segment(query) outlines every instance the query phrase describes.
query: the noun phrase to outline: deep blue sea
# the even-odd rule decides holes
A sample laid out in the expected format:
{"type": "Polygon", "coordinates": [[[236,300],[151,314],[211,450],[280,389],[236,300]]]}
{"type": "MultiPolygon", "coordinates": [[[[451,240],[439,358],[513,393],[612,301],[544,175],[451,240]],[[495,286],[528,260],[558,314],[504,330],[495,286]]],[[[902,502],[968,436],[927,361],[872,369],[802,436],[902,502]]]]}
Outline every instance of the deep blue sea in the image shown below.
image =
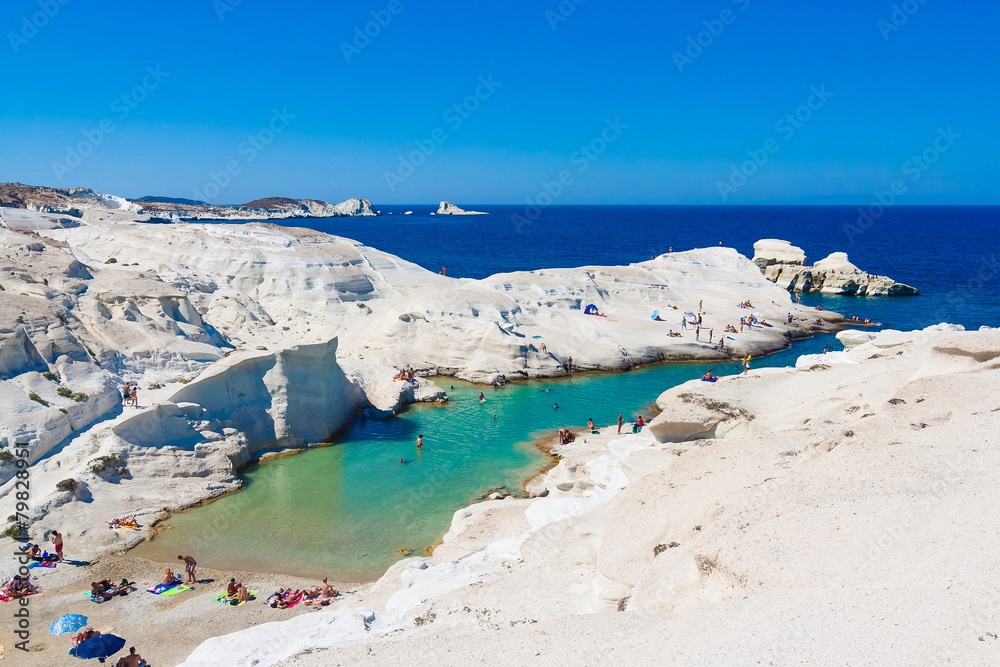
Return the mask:
{"type": "MultiPolygon", "coordinates": [[[[384,206],[380,218],[301,219],[287,222],[360,241],[438,272],[444,264],[449,276],[480,278],[499,272],[589,265],[614,265],[646,260],[661,253],[724,244],[752,257],[754,242],[762,238],[781,238],[803,248],[812,263],[835,251],[847,252],[851,261],[867,272],[886,275],[921,289],[921,296],[910,298],[822,298],[827,307],[849,315],[869,316],[891,328],[911,329],[946,321],[974,328],[1000,325],[1000,242],[997,237],[1000,207],[891,207],[875,217],[859,219],[858,206],[554,206],[527,212],[524,206],[462,205],[465,209],[489,212],[486,216],[432,216],[430,205],[384,206]]],[[[807,297],[809,303],[821,297],[807,297]]]]}

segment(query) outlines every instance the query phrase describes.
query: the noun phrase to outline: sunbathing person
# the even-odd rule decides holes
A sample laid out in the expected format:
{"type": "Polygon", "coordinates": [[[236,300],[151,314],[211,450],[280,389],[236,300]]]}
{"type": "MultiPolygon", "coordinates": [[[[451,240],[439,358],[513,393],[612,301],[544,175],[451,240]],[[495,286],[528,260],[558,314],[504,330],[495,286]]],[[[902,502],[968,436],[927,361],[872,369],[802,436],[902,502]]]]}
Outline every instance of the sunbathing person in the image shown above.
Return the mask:
{"type": "Polygon", "coordinates": [[[140,526],[137,521],[136,515],[132,515],[131,517],[119,518],[115,518],[109,522],[109,527],[114,528],[139,528],[140,526]]]}
{"type": "Polygon", "coordinates": [[[165,568],[162,583],[165,586],[169,586],[176,583],[180,583],[181,577],[177,575],[173,574],[170,568],[165,568]]]}
{"type": "Polygon", "coordinates": [[[321,591],[323,597],[333,597],[336,593],[329,584],[327,578],[323,578],[322,582],[321,591]]]}
{"type": "Polygon", "coordinates": [[[273,593],[267,600],[266,603],[273,608],[277,607],[278,603],[286,596],[289,591],[281,587],[277,592],[273,593]]]}
{"type": "Polygon", "coordinates": [[[71,641],[76,645],[78,645],[92,638],[100,635],[100,632],[91,628],[82,631],[78,634],[73,637],[71,641]]]}
{"type": "Polygon", "coordinates": [[[702,380],[705,381],[712,381],[716,379],[717,379],[713,372],[714,371],[710,369],[708,372],[703,375],[702,380]]]}
{"type": "Polygon", "coordinates": [[[15,575],[6,586],[5,590],[10,598],[17,599],[36,593],[37,591],[36,587],[31,584],[27,576],[15,575]]]}
{"type": "Polygon", "coordinates": [[[245,602],[249,601],[250,597],[249,590],[241,583],[239,583],[235,595],[235,599],[240,602],[245,602]]]}
{"type": "Polygon", "coordinates": [[[130,582],[127,578],[123,578],[118,585],[113,588],[116,593],[121,595],[126,594],[131,591],[135,591],[137,590],[134,585],[134,582],[130,582]]]}
{"type": "Polygon", "coordinates": [[[94,601],[100,603],[111,599],[114,594],[108,592],[105,586],[105,582],[92,582],[91,587],[91,596],[94,601]]]}
{"type": "Polygon", "coordinates": [[[231,599],[237,595],[238,590],[242,585],[241,581],[240,583],[236,582],[235,578],[231,578],[227,586],[226,596],[231,599]]]}
{"type": "Polygon", "coordinates": [[[285,595],[277,604],[277,608],[281,608],[284,609],[297,603],[302,597],[302,593],[298,588],[296,590],[285,595]]]}

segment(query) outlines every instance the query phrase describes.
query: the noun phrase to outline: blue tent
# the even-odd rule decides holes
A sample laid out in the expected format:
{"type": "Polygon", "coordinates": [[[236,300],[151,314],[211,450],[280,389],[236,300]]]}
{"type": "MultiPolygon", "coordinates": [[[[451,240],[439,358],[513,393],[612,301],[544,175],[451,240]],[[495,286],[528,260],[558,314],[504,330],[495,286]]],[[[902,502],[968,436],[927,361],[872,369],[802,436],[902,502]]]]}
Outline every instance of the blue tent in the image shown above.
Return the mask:
{"type": "Polygon", "coordinates": [[[584,310],[584,314],[589,315],[595,315],[599,314],[598,308],[593,304],[588,304],[584,310]]]}

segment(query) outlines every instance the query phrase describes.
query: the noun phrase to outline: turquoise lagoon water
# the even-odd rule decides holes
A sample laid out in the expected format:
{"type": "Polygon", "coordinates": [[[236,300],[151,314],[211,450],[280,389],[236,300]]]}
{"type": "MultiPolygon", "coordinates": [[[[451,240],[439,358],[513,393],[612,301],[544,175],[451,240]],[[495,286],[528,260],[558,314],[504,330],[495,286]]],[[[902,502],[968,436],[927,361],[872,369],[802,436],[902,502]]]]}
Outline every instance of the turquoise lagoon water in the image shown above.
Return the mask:
{"type": "MultiPolygon", "coordinates": [[[[479,387],[439,377],[451,400],[445,405],[416,405],[390,420],[357,420],[330,445],[257,465],[245,471],[246,489],[196,508],[175,514],[157,539],[140,545],[133,554],[169,563],[180,553],[191,553],[206,567],[330,577],[339,581],[373,581],[402,556],[396,549],[409,549],[418,554],[439,541],[449,527],[453,513],[491,489],[502,486],[515,493],[548,461],[531,443],[563,426],[579,430],[591,416],[598,425],[612,424],[623,411],[627,420],[649,412],[650,403],[665,389],[702,375],[710,364],[666,364],[624,373],[584,374],[558,380],[521,382],[499,389],[479,387]],[[426,442],[422,453],[415,448],[415,438],[422,433],[426,442]],[[484,404],[477,399],[481,389],[487,396],[484,404]]],[[[831,336],[816,336],[753,365],[790,366],[799,354],[821,351],[824,344],[840,348],[831,336]]],[[[740,368],[734,362],[710,365],[717,374],[736,374],[740,368]]]]}

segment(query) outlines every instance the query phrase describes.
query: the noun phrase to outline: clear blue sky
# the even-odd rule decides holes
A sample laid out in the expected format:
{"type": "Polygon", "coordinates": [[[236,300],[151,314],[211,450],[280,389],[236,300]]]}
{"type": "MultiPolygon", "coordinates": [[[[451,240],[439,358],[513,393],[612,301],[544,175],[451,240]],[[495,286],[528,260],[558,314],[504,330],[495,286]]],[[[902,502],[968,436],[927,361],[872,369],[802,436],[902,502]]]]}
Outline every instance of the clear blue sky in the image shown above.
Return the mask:
{"type": "Polygon", "coordinates": [[[92,3],[81,0],[7,0],[0,7],[3,102],[0,108],[0,180],[59,186],[83,185],[126,196],[212,194],[215,202],[236,203],[267,194],[340,200],[359,195],[380,204],[450,201],[461,203],[524,203],[565,172],[555,203],[867,203],[898,179],[904,184],[900,203],[998,203],[1000,49],[995,44],[1000,8],[982,0],[909,0],[910,15],[896,13],[890,0],[835,0],[811,3],[752,0],[602,2],[373,0],[329,3],[249,0],[180,0],[168,3],[92,3]],[[731,171],[753,155],[768,157],[744,182],[731,171]],[[702,31],[703,50],[678,66],[677,58],[702,31]],[[369,25],[370,43],[355,39],[376,12],[386,26],[369,25]],[[797,111],[809,120],[778,126],[779,119],[797,111]],[[822,102],[809,91],[823,87],[833,95],[822,102]],[[459,113],[452,108],[478,92],[480,96],[459,113]],[[910,162],[926,150],[934,164],[910,162]],[[424,147],[407,166],[398,157],[419,151],[424,147]],[[210,187],[213,172],[226,187],[210,187]],[[219,176],[230,162],[234,175],[219,176]]]}

